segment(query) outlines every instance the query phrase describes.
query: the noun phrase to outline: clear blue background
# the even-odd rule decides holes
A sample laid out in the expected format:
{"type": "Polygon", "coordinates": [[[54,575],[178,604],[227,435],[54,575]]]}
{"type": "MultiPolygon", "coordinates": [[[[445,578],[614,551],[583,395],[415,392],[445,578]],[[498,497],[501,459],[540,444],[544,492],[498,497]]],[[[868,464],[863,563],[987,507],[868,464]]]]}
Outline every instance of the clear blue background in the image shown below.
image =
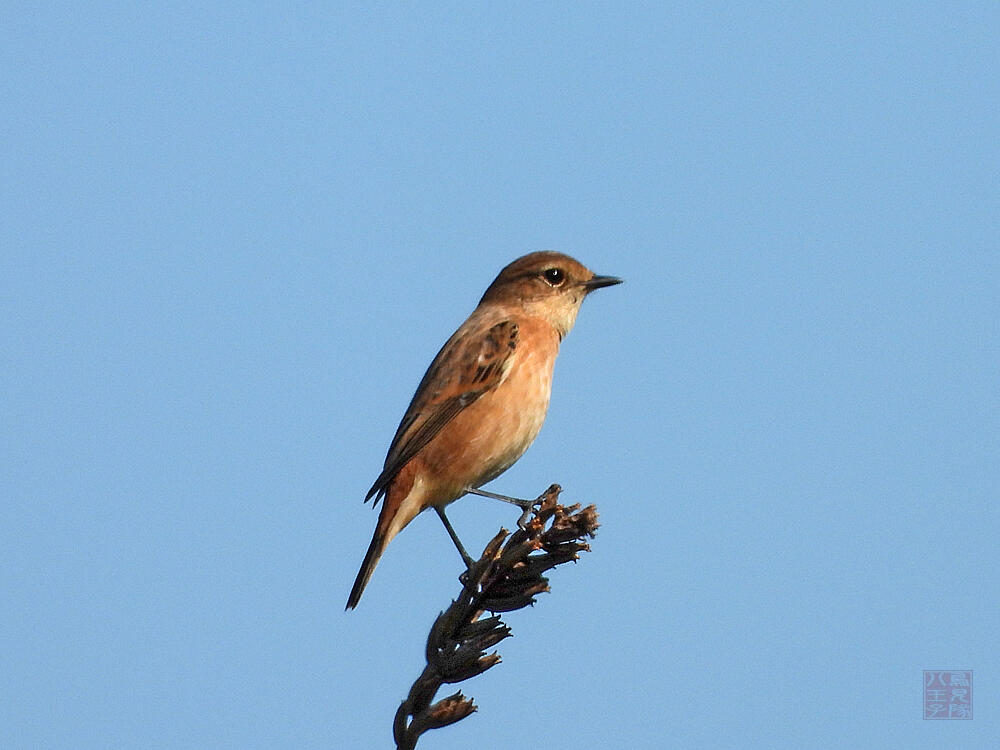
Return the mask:
{"type": "MultiPolygon", "coordinates": [[[[0,346],[3,352],[0,427],[0,748],[387,748],[393,711],[420,670],[427,627],[457,589],[458,558],[433,515],[420,516],[390,547],[356,613],[342,608],[376,519],[362,502],[409,396],[432,356],[504,264],[528,250],[558,249],[628,283],[592,296],[562,350],[548,422],[531,451],[492,488],[532,496],[557,480],[569,501],[598,503],[603,525],[589,556],[552,576],[553,592],[508,620],[516,636],[500,645],[504,663],[463,687],[482,707],[472,719],[425,737],[420,747],[665,748],[994,748],[1000,733],[1000,574],[998,568],[1000,465],[1000,10],[995,2],[836,4],[208,4],[4,4],[0,26],[0,346]],[[975,669],[974,721],[921,720],[921,669],[975,669]]],[[[478,548],[517,512],[498,503],[470,497],[454,506],[453,520],[469,546],[478,548]]]]}

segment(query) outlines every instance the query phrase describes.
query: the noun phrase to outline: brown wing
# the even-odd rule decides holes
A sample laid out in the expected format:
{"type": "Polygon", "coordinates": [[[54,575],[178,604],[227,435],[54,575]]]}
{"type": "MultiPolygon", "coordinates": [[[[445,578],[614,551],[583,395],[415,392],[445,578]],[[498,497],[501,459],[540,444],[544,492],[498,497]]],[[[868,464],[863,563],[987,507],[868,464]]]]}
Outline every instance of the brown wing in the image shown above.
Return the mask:
{"type": "Polygon", "coordinates": [[[513,321],[504,321],[491,327],[484,333],[472,336],[460,330],[446,343],[426,372],[398,428],[388,451],[383,470],[367,494],[365,501],[375,496],[375,503],[384,495],[395,475],[460,412],[502,382],[518,342],[518,327],[513,321]]]}

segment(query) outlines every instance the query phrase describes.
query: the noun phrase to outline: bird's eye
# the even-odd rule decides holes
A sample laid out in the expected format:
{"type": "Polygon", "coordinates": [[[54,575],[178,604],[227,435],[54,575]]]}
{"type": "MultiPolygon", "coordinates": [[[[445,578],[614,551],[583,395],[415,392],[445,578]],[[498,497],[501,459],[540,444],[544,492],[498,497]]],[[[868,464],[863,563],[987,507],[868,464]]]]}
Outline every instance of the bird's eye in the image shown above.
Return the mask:
{"type": "Polygon", "coordinates": [[[558,286],[564,282],[565,278],[564,272],[558,268],[550,268],[543,271],[542,275],[546,282],[553,286],[558,286]]]}

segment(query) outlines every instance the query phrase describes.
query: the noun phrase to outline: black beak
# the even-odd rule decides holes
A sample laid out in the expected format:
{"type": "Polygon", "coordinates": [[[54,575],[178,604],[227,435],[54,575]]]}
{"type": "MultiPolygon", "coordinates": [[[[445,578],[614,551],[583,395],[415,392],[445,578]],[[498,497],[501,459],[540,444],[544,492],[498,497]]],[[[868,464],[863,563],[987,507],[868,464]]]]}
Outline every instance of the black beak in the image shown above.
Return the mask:
{"type": "Polygon", "coordinates": [[[615,285],[623,283],[622,279],[616,277],[610,276],[595,275],[583,284],[584,287],[588,293],[596,289],[615,285]]]}

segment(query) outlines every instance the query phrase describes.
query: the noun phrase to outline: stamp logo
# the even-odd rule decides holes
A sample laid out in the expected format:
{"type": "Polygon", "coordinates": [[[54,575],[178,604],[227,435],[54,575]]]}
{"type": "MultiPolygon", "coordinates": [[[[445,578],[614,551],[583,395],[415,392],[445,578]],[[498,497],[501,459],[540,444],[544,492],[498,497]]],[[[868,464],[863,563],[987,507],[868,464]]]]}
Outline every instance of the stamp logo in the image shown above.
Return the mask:
{"type": "Polygon", "coordinates": [[[973,719],[972,690],[972,670],[923,670],[923,719],[973,719]]]}

